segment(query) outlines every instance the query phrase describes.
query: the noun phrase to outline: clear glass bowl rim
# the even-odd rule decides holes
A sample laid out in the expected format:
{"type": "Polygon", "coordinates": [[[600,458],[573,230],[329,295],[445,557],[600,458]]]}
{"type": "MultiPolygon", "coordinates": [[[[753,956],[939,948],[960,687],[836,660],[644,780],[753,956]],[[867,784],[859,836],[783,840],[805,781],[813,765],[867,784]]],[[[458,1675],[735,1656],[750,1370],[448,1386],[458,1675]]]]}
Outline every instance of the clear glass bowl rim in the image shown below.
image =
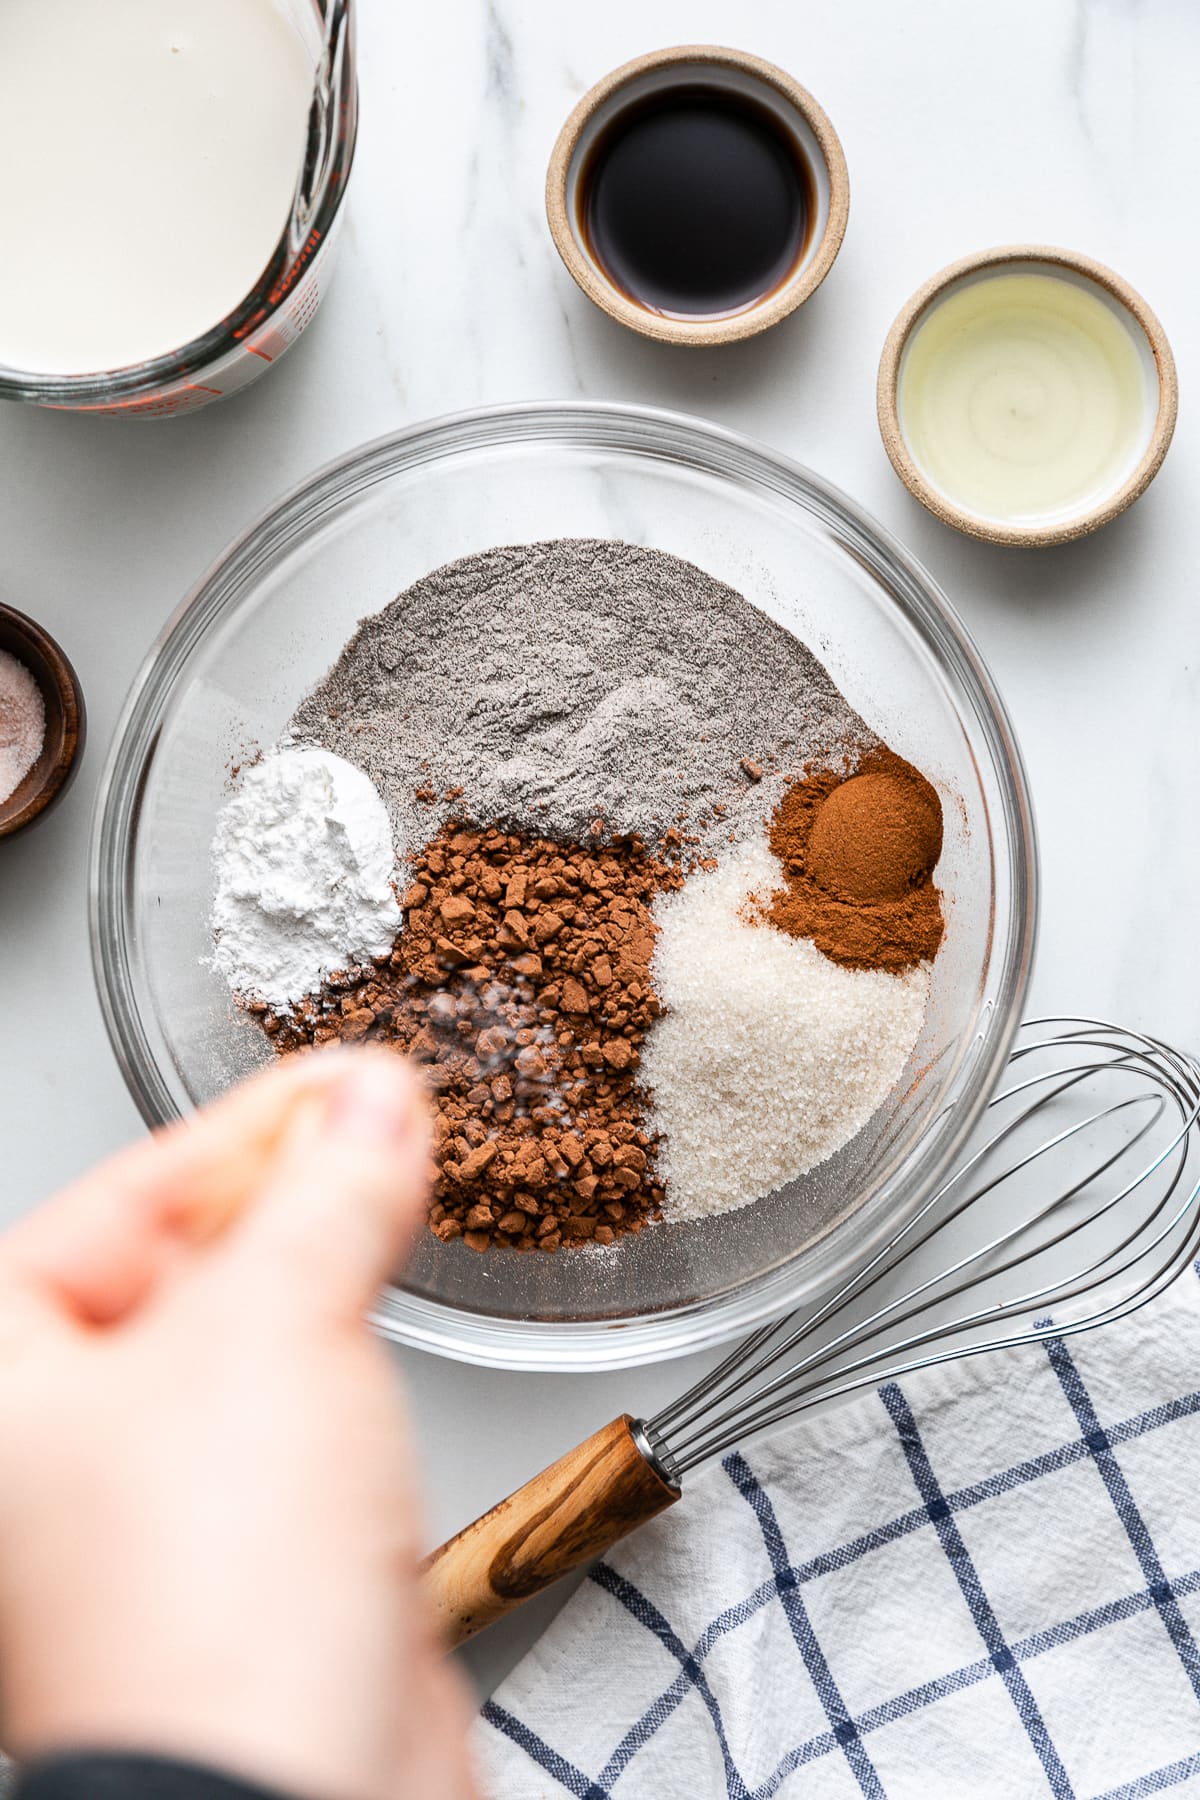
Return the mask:
{"type": "MultiPolygon", "coordinates": [[[[625,451],[675,461],[803,503],[850,553],[904,592],[900,603],[944,670],[956,677],[956,703],[968,699],[991,756],[1001,798],[997,832],[1007,856],[1011,901],[1001,940],[992,944],[987,1015],[943,1110],[891,1179],[890,1204],[877,1206],[874,1229],[859,1236],[846,1230],[842,1260],[829,1276],[848,1273],[912,1212],[951,1165],[997,1084],[1019,1022],[1036,943],[1038,864],[1034,819],[1023,760],[1004,704],[969,633],[936,582],[901,544],[843,492],[804,466],[745,435],[677,411],[605,401],[547,401],[497,405],[446,415],[384,435],[334,459],[293,487],[233,540],[168,618],[137,673],[118,720],[95,802],[89,858],[89,927],[98,997],[110,1041],[136,1106],[152,1128],[181,1117],[152,1053],[138,1010],[128,933],[135,898],[128,847],[138,799],[158,730],[192,650],[263,565],[344,502],[406,469],[471,450],[533,442],[625,451]]],[[[465,1312],[389,1287],[369,1316],[377,1330],[395,1341],[482,1366],[553,1371],[613,1369],[690,1354],[739,1335],[794,1304],[804,1284],[786,1267],[725,1296],[672,1310],[599,1323],[502,1319],[465,1312]]]]}

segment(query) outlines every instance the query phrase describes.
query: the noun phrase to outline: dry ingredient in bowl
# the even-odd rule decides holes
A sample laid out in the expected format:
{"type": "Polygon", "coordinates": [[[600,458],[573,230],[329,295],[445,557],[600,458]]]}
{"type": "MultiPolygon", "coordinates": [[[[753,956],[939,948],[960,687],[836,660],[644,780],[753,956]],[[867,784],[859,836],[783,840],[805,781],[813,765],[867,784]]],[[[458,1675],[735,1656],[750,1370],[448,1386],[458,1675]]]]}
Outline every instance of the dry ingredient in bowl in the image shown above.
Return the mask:
{"type": "Polygon", "coordinates": [[[258,1004],[280,1009],[303,999],[331,971],[351,960],[390,952],[401,915],[392,885],[395,857],[387,816],[376,792],[362,771],[338,757],[310,748],[284,748],[243,770],[220,815],[214,843],[215,893],[212,915],[216,965],[237,993],[258,1004]]]}
{"type": "Polygon", "coordinates": [[[663,1014],[646,1044],[641,1078],[653,1094],[655,1124],[665,1139],[660,1161],[670,1219],[693,1219],[737,1208],[774,1190],[828,1158],[864,1125],[899,1078],[921,1028],[929,978],[920,966],[903,975],[838,967],[811,944],[762,925],[753,901],[779,887],[783,873],[766,842],[759,837],[737,848],[712,872],[699,872],[654,907],[659,932],[652,973],[663,1014]]]}
{"type": "Polygon", "coordinates": [[[759,831],[779,794],[782,757],[794,768],[838,766],[879,742],[804,645],[733,589],[678,556],[614,541],[564,539],[489,550],[435,570],[361,625],[330,672],[292,717],[292,734],[354,761],[370,775],[386,802],[398,840],[416,845],[452,813],[483,825],[542,832],[566,843],[587,843],[593,820],[602,815],[607,835],[657,842],[686,814],[687,828],[708,850],[759,831]],[[450,791],[454,798],[434,806],[434,822],[414,795],[450,791]]]}
{"type": "Polygon", "coordinates": [[[942,848],[942,811],[936,790],[915,767],[884,746],[868,751],[849,780],[821,771],[789,786],[770,821],[769,844],[782,866],[783,882],[763,904],[764,919],[793,938],[812,940],[824,956],[847,968],[902,971],[936,957],[944,927],[939,893],[931,878],[942,848]]]}
{"type": "Polygon", "coordinates": [[[730,588],[670,554],[597,540],[564,540],[490,550],[435,571],[361,625],[330,672],[292,717],[287,748],[242,778],[218,834],[218,961],[282,1054],[335,1040],[390,1043],[423,1063],[436,1110],[437,1176],[430,1221],[436,1236],[480,1250],[607,1245],[659,1218],[687,1221],[748,1204],[823,1162],[859,1131],[896,1083],[919,1036],[943,920],[933,872],[941,847],[941,802],[923,775],[883,746],[803,645],[730,588]],[[395,841],[404,926],[386,887],[395,841]]]}
{"type": "Polygon", "coordinates": [[[437,1176],[430,1224],[443,1241],[462,1236],[477,1251],[495,1244],[554,1251],[564,1242],[608,1244],[660,1214],[664,1194],[655,1167],[656,1135],[637,1076],[643,1042],[660,1009],[649,977],[655,932],[649,908],[657,892],[681,885],[679,869],[652,858],[637,839],[590,850],[494,829],[479,831],[448,824],[416,860],[405,899],[406,925],[386,963],[336,977],[286,1019],[268,1018],[267,1028],[280,1052],[336,1040],[392,1043],[424,1063],[435,1108],[437,1176]]]}
{"type": "Polygon", "coordinates": [[[46,723],[44,699],[39,685],[26,666],[8,651],[0,650],[0,803],[9,799],[41,756],[44,744],[46,723]]]}

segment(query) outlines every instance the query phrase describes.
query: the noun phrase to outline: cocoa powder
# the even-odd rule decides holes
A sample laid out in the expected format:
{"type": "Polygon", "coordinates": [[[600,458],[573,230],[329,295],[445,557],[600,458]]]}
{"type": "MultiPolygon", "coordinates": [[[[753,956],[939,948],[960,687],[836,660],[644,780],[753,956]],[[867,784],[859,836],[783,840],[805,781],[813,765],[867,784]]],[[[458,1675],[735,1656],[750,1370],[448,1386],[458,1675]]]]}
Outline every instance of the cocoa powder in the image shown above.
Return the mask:
{"type": "Polygon", "coordinates": [[[763,920],[794,937],[811,939],[825,956],[846,967],[898,972],[935,957],[944,931],[940,894],[932,878],[942,846],[942,812],[937,792],[918,770],[886,747],[868,750],[850,778],[819,770],[791,784],[773,814],[769,830],[770,847],[784,868],[785,884],[761,906],[763,920]]]}
{"type": "Polygon", "coordinates": [[[430,1222],[439,1239],[463,1238],[476,1251],[496,1245],[526,1250],[611,1242],[660,1216],[664,1192],[655,1171],[657,1143],[637,1081],[641,1044],[660,1007],[649,978],[656,931],[649,909],[657,892],[682,884],[680,869],[654,859],[637,838],[590,849],[453,823],[444,827],[412,864],[403,928],[388,959],[332,979],[288,1018],[265,1021],[280,1053],[336,1039],[390,1043],[423,1063],[435,1105],[436,1180],[430,1222]]]}

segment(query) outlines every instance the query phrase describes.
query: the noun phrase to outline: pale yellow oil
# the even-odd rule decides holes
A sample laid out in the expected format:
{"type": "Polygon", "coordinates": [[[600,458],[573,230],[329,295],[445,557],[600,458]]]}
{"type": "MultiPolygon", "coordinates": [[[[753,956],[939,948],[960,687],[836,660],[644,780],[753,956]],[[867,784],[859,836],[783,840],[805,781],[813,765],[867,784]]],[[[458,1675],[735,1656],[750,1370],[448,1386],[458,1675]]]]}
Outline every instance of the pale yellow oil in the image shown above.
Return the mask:
{"type": "Polygon", "coordinates": [[[1153,367],[1147,346],[1139,350],[1134,321],[1128,323],[1096,291],[1069,278],[1016,270],[974,279],[933,304],[911,335],[901,364],[898,399],[901,429],[913,457],[931,484],[961,508],[993,522],[1024,523],[1069,518],[1085,511],[1116,490],[1137,465],[1149,439],[1154,416],[1153,367]]]}

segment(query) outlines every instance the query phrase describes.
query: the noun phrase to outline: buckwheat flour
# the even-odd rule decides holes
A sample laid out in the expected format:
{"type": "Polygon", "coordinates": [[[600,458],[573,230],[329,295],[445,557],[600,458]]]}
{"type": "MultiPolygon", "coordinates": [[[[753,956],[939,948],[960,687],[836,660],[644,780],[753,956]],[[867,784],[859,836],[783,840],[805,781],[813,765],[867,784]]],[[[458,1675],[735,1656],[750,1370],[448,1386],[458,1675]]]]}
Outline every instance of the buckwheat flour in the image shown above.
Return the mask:
{"type": "Polygon", "coordinates": [[[298,709],[290,726],[296,739],[320,744],[364,768],[382,794],[397,834],[415,850],[451,815],[512,830],[537,829],[564,842],[586,842],[599,814],[607,837],[640,836],[653,847],[683,814],[706,850],[757,832],[782,792],[777,769],[841,766],[878,742],[806,647],[734,590],[680,557],[615,541],[563,539],[489,550],[435,570],[362,624],[328,675],[298,709]]]}

